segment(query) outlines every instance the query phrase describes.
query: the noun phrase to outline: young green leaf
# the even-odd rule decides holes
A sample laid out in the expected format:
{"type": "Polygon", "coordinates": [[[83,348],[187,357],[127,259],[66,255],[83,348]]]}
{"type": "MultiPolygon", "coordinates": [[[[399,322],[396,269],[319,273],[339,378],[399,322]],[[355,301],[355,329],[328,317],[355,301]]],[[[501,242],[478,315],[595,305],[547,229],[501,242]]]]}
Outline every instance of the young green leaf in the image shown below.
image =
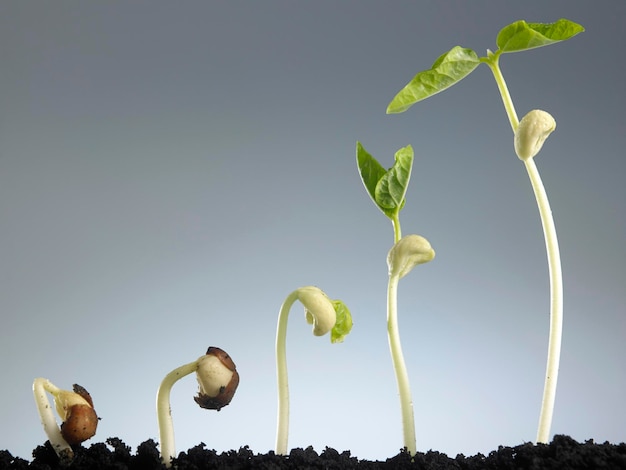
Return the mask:
{"type": "Polygon", "coordinates": [[[357,141],[357,164],[362,181],[372,200],[383,213],[392,219],[402,208],[405,202],[404,198],[408,187],[414,155],[410,145],[401,149],[396,152],[394,165],[389,170],[385,170],[375,158],[365,150],[361,143],[357,141]]]}
{"type": "Polygon", "coordinates": [[[360,142],[357,142],[356,149],[358,170],[363,183],[373,202],[377,205],[375,193],[376,186],[382,177],[385,175],[386,171],[374,157],[366,151],[360,142]]]}
{"type": "Polygon", "coordinates": [[[502,53],[516,52],[544,46],[566,40],[584,31],[584,27],[566,19],[560,19],[554,23],[527,23],[521,20],[504,27],[498,34],[496,41],[497,45],[502,53]]]}
{"type": "Polygon", "coordinates": [[[336,313],[336,322],[331,331],[331,342],[334,343],[343,342],[344,338],[350,333],[353,325],[351,314],[346,305],[340,300],[331,300],[334,309],[336,313]]]}
{"type": "Polygon", "coordinates": [[[480,63],[478,56],[473,50],[456,46],[448,52],[440,56],[435,62],[430,69],[418,73],[393,99],[388,106],[386,114],[400,113],[405,111],[414,104],[444,90],[458,82],[474,70],[480,63]]]}
{"type": "Polygon", "coordinates": [[[375,200],[377,204],[385,214],[391,217],[399,211],[404,205],[406,192],[408,188],[414,155],[411,145],[400,149],[395,154],[395,159],[394,164],[383,176],[378,182],[375,189],[375,200]]]}

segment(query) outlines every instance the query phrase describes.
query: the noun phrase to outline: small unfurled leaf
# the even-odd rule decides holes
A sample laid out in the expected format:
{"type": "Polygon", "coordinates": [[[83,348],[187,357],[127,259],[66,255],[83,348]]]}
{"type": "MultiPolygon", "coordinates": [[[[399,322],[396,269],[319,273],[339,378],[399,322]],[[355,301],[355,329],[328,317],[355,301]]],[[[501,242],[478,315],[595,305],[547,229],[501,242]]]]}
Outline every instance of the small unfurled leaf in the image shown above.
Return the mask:
{"type": "Polygon", "coordinates": [[[378,182],[375,189],[375,200],[380,209],[387,215],[391,217],[399,211],[404,205],[406,192],[408,188],[414,156],[413,148],[410,145],[400,149],[395,153],[395,160],[394,164],[382,177],[378,182]]]}
{"type": "Polygon", "coordinates": [[[341,300],[331,300],[336,314],[336,322],[331,332],[331,342],[334,343],[343,342],[344,338],[350,333],[353,325],[351,314],[348,308],[341,300]]]}
{"type": "Polygon", "coordinates": [[[394,165],[389,170],[385,170],[376,159],[365,150],[361,143],[357,141],[357,163],[363,183],[372,200],[382,212],[390,218],[394,218],[404,205],[406,192],[408,187],[413,161],[413,150],[410,145],[401,149],[396,152],[394,165]]]}
{"type": "Polygon", "coordinates": [[[360,176],[365,187],[373,202],[378,205],[376,202],[375,192],[376,186],[381,178],[385,175],[386,171],[374,157],[366,151],[360,142],[357,142],[356,149],[357,164],[360,176]]]}
{"type": "Polygon", "coordinates": [[[505,27],[499,32],[496,42],[499,49],[502,53],[507,53],[527,50],[552,44],[569,39],[574,36],[584,31],[584,27],[566,19],[560,19],[554,23],[528,23],[522,19],[505,27]]]}
{"type": "Polygon", "coordinates": [[[393,99],[388,106],[386,114],[400,113],[405,111],[414,104],[422,100],[442,91],[458,82],[474,70],[480,63],[478,56],[473,50],[456,46],[448,52],[440,56],[435,62],[430,69],[418,73],[393,99]]]}

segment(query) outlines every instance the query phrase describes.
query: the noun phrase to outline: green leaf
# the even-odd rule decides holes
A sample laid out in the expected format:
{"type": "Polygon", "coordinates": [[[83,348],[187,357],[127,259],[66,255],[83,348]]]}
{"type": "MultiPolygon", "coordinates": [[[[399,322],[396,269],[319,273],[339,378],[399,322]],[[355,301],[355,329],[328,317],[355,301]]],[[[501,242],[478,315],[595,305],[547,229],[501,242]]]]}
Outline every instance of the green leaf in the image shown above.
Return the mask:
{"type": "Polygon", "coordinates": [[[331,343],[343,342],[344,338],[350,333],[353,325],[351,313],[345,304],[340,300],[331,300],[336,314],[336,321],[335,325],[331,331],[331,343]]]}
{"type": "Polygon", "coordinates": [[[357,142],[356,149],[357,163],[361,179],[365,187],[373,202],[377,205],[375,194],[375,188],[380,179],[385,175],[386,171],[375,158],[366,151],[360,142],[357,142]]]}
{"type": "Polygon", "coordinates": [[[503,28],[498,34],[496,41],[499,50],[504,53],[516,52],[544,46],[552,44],[569,39],[578,34],[584,31],[584,27],[566,19],[560,19],[554,23],[528,23],[522,20],[513,23],[503,28]]]}
{"type": "Polygon", "coordinates": [[[456,46],[448,52],[439,57],[430,69],[418,73],[393,99],[388,106],[386,114],[400,113],[405,111],[414,104],[444,90],[458,82],[474,70],[480,63],[478,56],[473,50],[456,46]]]}
{"type": "Polygon", "coordinates": [[[413,148],[410,145],[400,149],[395,153],[395,162],[391,169],[388,170],[378,182],[375,189],[375,200],[377,204],[385,214],[391,217],[399,211],[404,205],[406,192],[408,188],[414,156],[413,148]]]}

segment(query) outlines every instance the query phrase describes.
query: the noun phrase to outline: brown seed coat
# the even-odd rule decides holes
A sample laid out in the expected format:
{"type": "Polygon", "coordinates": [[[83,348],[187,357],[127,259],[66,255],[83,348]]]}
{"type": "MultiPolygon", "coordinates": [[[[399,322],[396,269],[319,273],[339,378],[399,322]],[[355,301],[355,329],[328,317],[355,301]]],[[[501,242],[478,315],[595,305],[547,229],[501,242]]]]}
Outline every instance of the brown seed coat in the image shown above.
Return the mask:
{"type": "Polygon", "coordinates": [[[98,422],[98,418],[93,407],[86,405],[74,405],[69,410],[67,419],[61,424],[61,433],[64,439],[71,445],[79,444],[95,435],[98,422]]]}
{"type": "Polygon", "coordinates": [[[209,347],[206,354],[216,356],[224,366],[233,372],[232,378],[228,384],[220,389],[218,395],[211,397],[207,395],[199,393],[194,399],[199,406],[205,409],[214,409],[218,411],[230,403],[238,386],[240,378],[233,360],[225,351],[217,347],[209,347]]]}

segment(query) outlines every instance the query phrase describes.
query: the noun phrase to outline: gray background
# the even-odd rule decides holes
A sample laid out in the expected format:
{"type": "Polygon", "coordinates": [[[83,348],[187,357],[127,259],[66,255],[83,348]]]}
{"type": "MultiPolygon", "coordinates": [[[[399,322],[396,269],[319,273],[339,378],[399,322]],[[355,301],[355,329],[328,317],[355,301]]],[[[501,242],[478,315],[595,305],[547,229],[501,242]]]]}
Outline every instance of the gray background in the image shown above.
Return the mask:
{"type": "Polygon", "coordinates": [[[543,385],[548,327],[548,283],[544,244],[535,202],[526,173],[513,151],[513,137],[489,68],[482,66],[459,84],[400,115],[387,116],[384,109],[397,90],[457,43],[485,55],[502,27],[518,19],[549,23],[563,16],[586,26],[586,32],[565,43],[502,57],[501,64],[520,117],[537,106],[555,115],[558,126],[536,159],[555,213],[564,269],[565,319],[560,380],[552,431],[583,440],[622,442],[626,433],[625,198],[624,68],[626,3],[615,1],[464,2],[460,1],[225,1],[46,2],[5,1],[0,4],[0,292],[1,332],[0,446],[24,458],[45,439],[32,399],[31,381],[40,375],[67,389],[76,381],[91,392],[101,419],[95,443],[116,435],[133,447],[158,435],[154,407],[156,389],[165,373],[202,355],[209,345],[220,346],[233,356],[243,380],[232,404],[218,413],[200,410],[191,399],[198,386],[190,376],[173,389],[172,404],[178,451],[203,442],[221,452],[248,444],[256,453],[273,449],[276,421],[274,338],[278,308],[289,291],[313,283],[350,306],[356,326],[340,346],[312,336],[297,303],[291,315],[287,345],[292,404],[290,446],[347,449],[360,458],[386,459],[402,447],[399,407],[385,331],[386,254],[392,243],[392,226],[370,201],[358,177],[354,152],[357,139],[387,167],[397,149],[411,143],[417,154],[402,220],[403,232],[427,236],[438,256],[400,282],[400,331],[413,390],[418,450],[473,454],[534,440],[543,385]]]}

